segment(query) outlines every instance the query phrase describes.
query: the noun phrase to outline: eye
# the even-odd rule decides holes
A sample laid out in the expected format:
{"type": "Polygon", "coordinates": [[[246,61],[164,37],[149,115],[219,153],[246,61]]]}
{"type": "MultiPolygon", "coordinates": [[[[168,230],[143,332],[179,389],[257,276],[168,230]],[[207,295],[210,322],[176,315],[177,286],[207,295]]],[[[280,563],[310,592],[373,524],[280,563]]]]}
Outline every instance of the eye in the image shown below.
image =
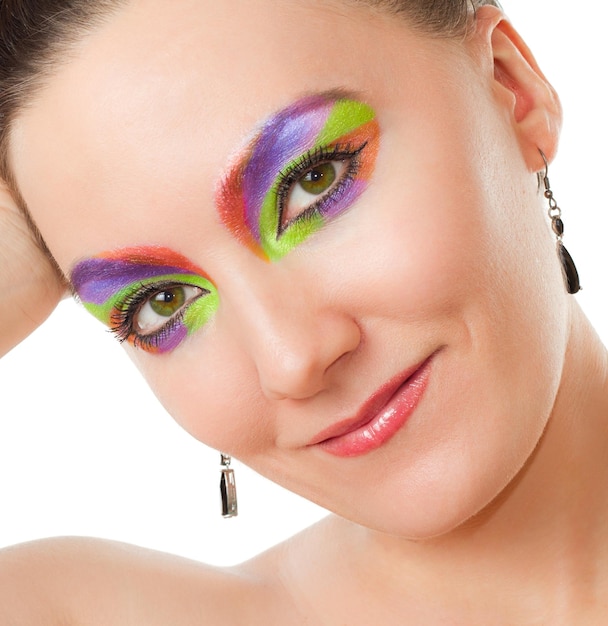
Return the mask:
{"type": "Polygon", "coordinates": [[[198,276],[188,276],[193,280],[200,282],[201,286],[179,282],[167,281],[146,284],[135,283],[130,291],[119,300],[115,301],[108,323],[110,330],[120,342],[127,341],[137,348],[141,348],[152,353],[165,353],[173,350],[192,333],[206,324],[218,307],[218,295],[212,283],[205,278],[198,276]]]}
{"type": "Polygon", "coordinates": [[[303,212],[321,200],[325,195],[330,193],[343,179],[348,172],[349,160],[333,160],[313,166],[295,181],[283,205],[281,215],[281,226],[283,227],[303,212]]]}
{"type": "Polygon", "coordinates": [[[337,202],[343,192],[356,175],[359,167],[360,155],[366,143],[355,149],[347,147],[318,148],[304,155],[290,165],[280,174],[277,190],[277,196],[279,215],[279,236],[294,223],[314,214],[321,214],[333,203],[337,202]]]}
{"type": "Polygon", "coordinates": [[[140,335],[150,335],[166,326],[169,321],[179,315],[191,303],[206,292],[201,288],[187,285],[178,285],[160,289],[149,295],[142,303],[137,311],[133,316],[133,330],[140,335]]]}

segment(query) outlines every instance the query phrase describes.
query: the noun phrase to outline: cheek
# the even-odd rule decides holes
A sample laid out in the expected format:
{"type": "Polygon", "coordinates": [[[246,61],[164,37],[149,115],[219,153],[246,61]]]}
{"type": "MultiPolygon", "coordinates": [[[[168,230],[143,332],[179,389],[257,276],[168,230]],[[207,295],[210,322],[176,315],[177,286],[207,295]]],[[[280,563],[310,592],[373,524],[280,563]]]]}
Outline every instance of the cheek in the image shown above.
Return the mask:
{"type": "Polygon", "coordinates": [[[147,355],[137,350],[127,347],[130,356],[163,406],[179,425],[197,439],[207,445],[242,458],[265,449],[272,439],[271,427],[268,420],[264,420],[265,410],[253,385],[257,378],[244,362],[242,352],[238,354],[228,342],[220,342],[211,328],[207,328],[193,336],[178,349],[169,355],[147,355]]]}
{"type": "MultiPolygon", "coordinates": [[[[522,325],[535,326],[552,306],[563,310],[561,277],[555,259],[555,247],[545,222],[543,209],[534,194],[532,178],[521,161],[518,145],[497,120],[490,130],[475,126],[477,117],[466,113],[455,97],[453,113],[439,112],[433,117],[419,112],[409,121],[398,115],[388,121],[373,183],[363,200],[357,215],[357,233],[353,233],[350,240],[357,253],[352,262],[375,297],[398,309],[405,319],[428,320],[440,313],[465,315],[467,309],[484,309],[489,323],[504,322],[504,316],[514,325],[520,315],[522,325]],[[552,266],[557,269],[547,285],[547,271],[552,266]]],[[[486,116],[492,121],[494,113],[489,109],[486,116]]]]}
{"type": "Polygon", "coordinates": [[[489,233],[472,209],[463,217],[462,208],[423,185],[420,190],[397,189],[379,194],[369,200],[372,210],[363,210],[360,229],[364,234],[356,244],[357,255],[351,259],[356,273],[365,278],[367,293],[391,308],[405,323],[409,320],[421,321],[433,319],[442,308],[448,310],[460,303],[483,278],[484,266],[492,261],[483,258],[489,233]]]}
{"type": "MultiPolygon", "coordinates": [[[[504,400],[509,393],[508,386],[543,398],[551,397],[561,368],[567,324],[567,313],[554,244],[546,226],[541,206],[525,192],[506,194],[502,191],[511,187],[508,174],[503,176],[502,184],[485,188],[480,165],[463,151],[458,166],[450,169],[429,153],[406,165],[405,174],[399,176],[392,171],[361,215],[361,232],[368,234],[359,241],[353,271],[364,277],[368,301],[377,303],[376,313],[395,319],[402,326],[405,339],[429,338],[437,346],[444,343],[462,355],[462,370],[457,375],[465,389],[468,382],[464,371],[479,372],[475,383],[480,389],[491,388],[504,400]],[[438,186],[437,171],[444,171],[438,186]],[[505,207],[504,197],[509,197],[509,205],[505,207]]],[[[548,414],[545,406],[539,415],[548,414]]],[[[502,180],[496,174],[491,180],[502,180]]]]}
{"type": "Polygon", "coordinates": [[[491,501],[524,465],[540,439],[553,405],[563,364],[567,324],[563,287],[555,259],[554,245],[544,223],[542,209],[538,207],[538,219],[534,219],[535,198],[511,196],[508,208],[500,204],[504,194],[485,189],[474,168],[464,166],[453,176],[443,176],[441,188],[436,183],[436,168],[412,166],[408,173],[380,179],[356,217],[358,240],[353,233],[344,250],[357,248],[357,254],[331,263],[348,269],[348,292],[356,293],[357,284],[365,286],[356,306],[370,331],[369,346],[382,341],[378,355],[416,355],[423,349],[445,347],[437,361],[422,418],[412,420],[412,434],[399,487],[416,506],[403,523],[409,525],[408,535],[423,536],[434,524],[438,533],[462,522],[491,501]],[[514,217],[520,211],[528,230],[518,229],[514,217]],[[548,276],[547,267],[556,266],[555,276],[548,276]],[[405,177],[416,181],[416,186],[403,184],[405,177]]]}

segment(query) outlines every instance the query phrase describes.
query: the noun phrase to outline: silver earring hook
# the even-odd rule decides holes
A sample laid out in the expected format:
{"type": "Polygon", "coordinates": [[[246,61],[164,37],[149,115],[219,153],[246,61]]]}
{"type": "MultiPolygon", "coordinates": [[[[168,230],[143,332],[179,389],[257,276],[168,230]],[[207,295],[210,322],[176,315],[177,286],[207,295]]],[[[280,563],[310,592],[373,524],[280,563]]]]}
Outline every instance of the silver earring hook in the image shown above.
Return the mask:
{"type": "Polygon", "coordinates": [[[546,156],[543,151],[539,147],[539,152],[543,160],[545,168],[544,174],[541,178],[543,184],[545,188],[545,192],[550,191],[550,184],[548,176],[548,172],[549,166],[546,156]]]}
{"type": "Polygon", "coordinates": [[[544,162],[545,168],[545,175],[548,175],[548,161],[543,151],[539,147],[539,152],[544,162]]]}
{"type": "Polygon", "coordinates": [[[539,152],[545,164],[545,169],[544,176],[541,177],[545,189],[543,194],[548,201],[549,208],[548,211],[548,215],[552,222],[553,230],[560,240],[563,233],[563,225],[561,222],[561,210],[559,207],[552,191],[548,175],[548,161],[543,151],[539,148],[539,152]],[[557,231],[561,229],[561,233],[557,231]]]}

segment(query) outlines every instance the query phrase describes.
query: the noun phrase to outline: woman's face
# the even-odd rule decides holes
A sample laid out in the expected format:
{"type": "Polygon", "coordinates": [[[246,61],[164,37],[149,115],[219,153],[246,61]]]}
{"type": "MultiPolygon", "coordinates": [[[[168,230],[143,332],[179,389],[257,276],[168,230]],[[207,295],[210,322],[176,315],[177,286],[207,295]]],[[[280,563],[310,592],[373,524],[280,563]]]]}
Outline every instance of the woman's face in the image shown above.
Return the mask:
{"type": "Polygon", "coordinates": [[[417,35],[396,19],[336,2],[137,0],[84,40],[15,124],[11,153],[18,184],[49,247],[90,311],[112,326],[168,411],[196,438],[239,459],[279,483],[357,522],[415,538],[445,532],[474,514],[499,493],[530,456],[551,411],[562,365],[565,327],[561,278],[522,142],[509,87],[496,80],[481,28],[468,45],[417,35]]]}

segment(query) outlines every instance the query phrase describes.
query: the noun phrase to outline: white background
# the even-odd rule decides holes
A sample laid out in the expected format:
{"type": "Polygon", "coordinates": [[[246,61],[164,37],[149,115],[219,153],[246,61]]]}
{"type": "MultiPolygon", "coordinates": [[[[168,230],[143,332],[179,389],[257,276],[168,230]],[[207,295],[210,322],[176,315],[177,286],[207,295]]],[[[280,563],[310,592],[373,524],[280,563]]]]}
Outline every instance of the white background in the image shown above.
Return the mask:
{"type": "MultiPolygon", "coordinates": [[[[121,349],[95,320],[70,301],[62,303],[48,322],[0,362],[0,546],[55,535],[89,535],[129,542],[217,564],[231,564],[247,558],[322,517],[326,512],[277,487],[235,462],[241,514],[236,520],[221,520],[218,500],[219,456],[179,429],[159,405],[121,349]]],[[[608,200],[604,190],[608,161],[605,156],[608,139],[606,88],[606,22],[608,10],[603,2],[591,6],[562,0],[505,0],[507,13],[535,53],[539,63],[562,97],[566,117],[559,156],[551,171],[551,181],[566,223],[566,243],[577,263],[585,289],[578,298],[606,343],[608,339],[608,306],[605,295],[608,254],[605,237],[608,232],[608,200]]]]}

